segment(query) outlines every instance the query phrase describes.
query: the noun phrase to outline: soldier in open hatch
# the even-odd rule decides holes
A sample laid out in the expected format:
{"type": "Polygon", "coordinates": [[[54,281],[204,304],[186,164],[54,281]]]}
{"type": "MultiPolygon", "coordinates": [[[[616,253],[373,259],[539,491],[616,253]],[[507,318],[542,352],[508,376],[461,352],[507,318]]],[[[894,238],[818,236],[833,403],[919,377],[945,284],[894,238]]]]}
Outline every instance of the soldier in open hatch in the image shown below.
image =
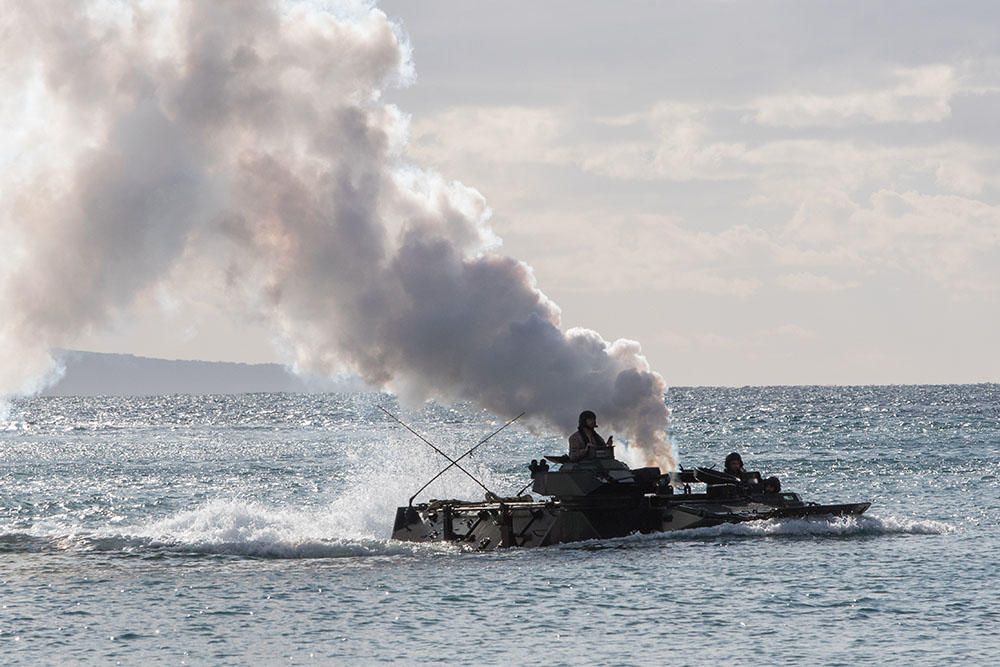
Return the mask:
{"type": "Polygon", "coordinates": [[[743,474],[745,473],[744,464],[742,458],[738,452],[732,452],[725,457],[724,468],[725,472],[731,475],[742,478],[743,474]]]}
{"type": "Polygon", "coordinates": [[[569,458],[571,462],[578,462],[585,459],[598,458],[613,458],[613,435],[606,441],[596,432],[597,424],[595,412],[587,410],[579,414],[578,430],[569,437],[569,458]]]}
{"type": "Polygon", "coordinates": [[[724,468],[725,472],[738,478],[744,483],[755,484],[762,484],[765,493],[780,493],[781,485],[779,478],[775,476],[770,477],[763,481],[759,472],[750,472],[745,470],[742,458],[738,452],[732,452],[725,458],[724,468]]]}

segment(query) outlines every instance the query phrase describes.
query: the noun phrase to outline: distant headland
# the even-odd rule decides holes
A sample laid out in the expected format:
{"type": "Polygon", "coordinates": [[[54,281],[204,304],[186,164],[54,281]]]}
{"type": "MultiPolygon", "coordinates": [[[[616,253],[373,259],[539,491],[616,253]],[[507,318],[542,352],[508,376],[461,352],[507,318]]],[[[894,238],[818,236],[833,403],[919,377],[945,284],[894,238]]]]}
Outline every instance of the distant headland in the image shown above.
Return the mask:
{"type": "Polygon", "coordinates": [[[64,368],[61,379],[44,391],[42,395],[59,396],[197,394],[226,394],[268,392],[322,392],[363,391],[367,389],[363,382],[355,378],[332,379],[297,375],[288,367],[278,364],[257,364],[159,359],[130,355],[67,350],[60,350],[55,353],[64,368]]]}

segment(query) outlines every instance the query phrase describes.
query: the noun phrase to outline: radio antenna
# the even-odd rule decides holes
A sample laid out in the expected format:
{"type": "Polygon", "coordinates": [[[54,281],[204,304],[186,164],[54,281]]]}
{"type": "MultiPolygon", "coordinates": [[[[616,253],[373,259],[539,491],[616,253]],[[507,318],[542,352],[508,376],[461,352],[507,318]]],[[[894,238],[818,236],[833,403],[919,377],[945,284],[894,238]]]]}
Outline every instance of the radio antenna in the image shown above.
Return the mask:
{"type": "MultiPolygon", "coordinates": [[[[482,482],[460,465],[453,459],[423,436],[390,412],[382,406],[376,406],[383,412],[418,438],[447,460],[474,481],[489,494],[496,496],[490,489],[485,486],[482,482]]],[[[410,506],[414,497],[410,497],[410,506]]]]}
{"type": "Polygon", "coordinates": [[[460,461],[473,452],[480,446],[484,444],[527,413],[523,412],[511,419],[502,426],[481,440],[475,445],[464,453],[435,475],[411,496],[409,500],[409,505],[412,506],[413,500],[426,488],[438,478],[454,466],[458,466],[458,461],[460,461]]]}

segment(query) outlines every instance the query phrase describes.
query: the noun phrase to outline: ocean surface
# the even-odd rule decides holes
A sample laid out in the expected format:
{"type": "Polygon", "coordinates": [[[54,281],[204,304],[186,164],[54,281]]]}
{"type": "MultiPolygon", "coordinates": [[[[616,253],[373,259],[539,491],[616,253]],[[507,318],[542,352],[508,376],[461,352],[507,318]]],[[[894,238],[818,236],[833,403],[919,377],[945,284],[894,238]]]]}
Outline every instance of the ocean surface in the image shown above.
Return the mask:
{"type": "MultiPolygon", "coordinates": [[[[863,518],[768,522],[486,554],[388,540],[395,508],[443,465],[440,457],[378,410],[383,404],[448,452],[459,454],[504,421],[467,405],[406,410],[381,394],[186,396],[119,398],[36,398],[15,403],[0,425],[0,642],[3,664],[298,664],[302,663],[599,664],[998,664],[1000,660],[1000,385],[961,386],[676,388],[666,396],[672,411],[671,435],[684,466],[717,465],[730,450],[740,451],[749,468],[780,476],[785,488],[813,501],[872,501],[863,518]]],[[[499,493],[513,493],[527,482],[527,461],[565,449],[565,434],[534,435],[517,423],[481,447],[468,467],[499,493]]],[[[423,497],[479,497],[479,488],[453,470],[429,488],[423,497]]]]}

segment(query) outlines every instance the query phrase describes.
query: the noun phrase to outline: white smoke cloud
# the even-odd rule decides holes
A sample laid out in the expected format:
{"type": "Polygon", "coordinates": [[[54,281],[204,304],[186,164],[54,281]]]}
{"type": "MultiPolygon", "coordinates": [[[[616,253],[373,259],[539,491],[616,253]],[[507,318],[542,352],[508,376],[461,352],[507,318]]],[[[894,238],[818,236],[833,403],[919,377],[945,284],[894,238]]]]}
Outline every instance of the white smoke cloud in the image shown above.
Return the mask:
{"type": "Polygon", "coordinates": [[[594,409],[604,425],[628,437],[646,461],[674,469],[675,460],[666,436],[665,385],[632,341],[607,342],[591,330],[561,331],[559,308],[537,289],[529,266],[497,252],[498,241],[488,226],[490,211],[477,191],[408,163],[406,155],[407,118],[380,98],[383,90],[413,78],[407,43],[385,14],[365,3],[318,4],[272,0],[179,0],[169,3],[49,1],[2,3],[4,70],[0,93],[21,102],[3,107],[19,121],[1,146],[5,164],[0,230],[5,266],[1,271],[0,393],[24,391],[50,368],[48,350],[121,314],[141,293],[158,288],[181,259],[197,258],[224,267],[225,280],[206,289],[230,290],[252,315],[272,322],[298,369],[334,374],[347,369],[411,398],[469,399],[503,416],[526,410],[531,424],[573,430],[579,410],[594,409]]]}

